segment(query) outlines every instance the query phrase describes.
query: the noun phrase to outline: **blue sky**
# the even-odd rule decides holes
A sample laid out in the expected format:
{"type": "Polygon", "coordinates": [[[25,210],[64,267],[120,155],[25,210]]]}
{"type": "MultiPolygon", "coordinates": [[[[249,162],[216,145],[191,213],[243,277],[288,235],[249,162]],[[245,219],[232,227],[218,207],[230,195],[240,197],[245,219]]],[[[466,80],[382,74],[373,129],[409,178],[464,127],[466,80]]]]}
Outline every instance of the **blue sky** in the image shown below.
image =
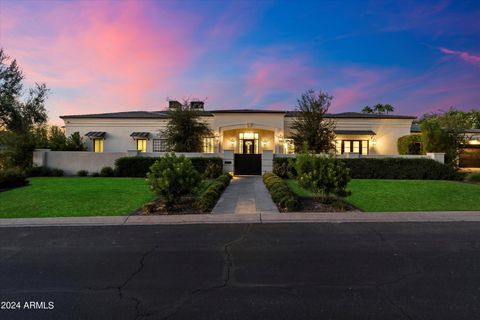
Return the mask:
{"type": "Polygon", "coordinates": [[[331,112],[358,111],[366,104],[389,103],[395,106],[396,113],[419,115],[452,106],[466,110],[480,107],[480,1],[145,1],[15,1],[3,0],[0,4],[0,45],[23,66],[29,82],[45,82],[53,90],[48,105],[52,121],[56,122],[61,114],[139,110],[158,110],[166,107],[166,98],[207,98],[207,108],[292,109],[299,95],[307,89],[323,90],[334,95],[331,112]]]}

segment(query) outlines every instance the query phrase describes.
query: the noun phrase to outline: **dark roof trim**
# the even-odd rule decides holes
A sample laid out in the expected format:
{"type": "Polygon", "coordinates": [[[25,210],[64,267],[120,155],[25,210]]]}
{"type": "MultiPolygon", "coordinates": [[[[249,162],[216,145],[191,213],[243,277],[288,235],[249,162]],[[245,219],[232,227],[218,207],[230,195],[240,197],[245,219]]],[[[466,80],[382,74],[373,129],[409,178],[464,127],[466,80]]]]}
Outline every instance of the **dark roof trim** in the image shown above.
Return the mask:
{"type": "MultiPolygon", "coordinates": [[[[60,117],[61,119],[84,118],[109,119],[123,119],[121,118],[140,119],[150,118],[163,119],[168,118],[168,111],[128,111],[126,112],[91,114],[79,115],[65,115],[60,117]]],[[[202,116],[214,116],[214,114],[233,114],[237,113],[252,114],[283,114],[287,117],[295,117],[298,113],[294,111],[266,110],[254,109],[227,109],[229,110],[198,111],[197,112],[202,116]]],[[[414,119],[417,117],[409,116],[382,114],[369,114],[354,112],[343,112],[345,113],[331,114],[326,114],[325,118],[355,118],[388,119],[414,119]]]]}
{"type": "Polygon", "coordinates": [[[151,133],[148,132],[132,132],[130,136],[134,138],[147,138],[147,139],[149,138],[149,134],[151,133]]]}
{"type": "Polygon", "coordinates": [[[270,110],[252,109],[227,109],[223,110],[213,110],[208,112],[211,112],[212,114],[219,113],[268,113],[273,114],[271,113],[278,114],[283,114],[287,113],[287,111],[275,110],[270,110]]]}
{"type": "Polygon", "coordinates": [[[84,135],[90,138],[104,138],[106,134],[106,132],[100,132],[92,131],[87,133],[84,135]]]}
{"type": "MultiPolygon", "coordinates": [[[[331,114],[327,114],[326,113],[325,118],[355,118],[378,119],[416,119],[416,117],[412,116],[397,115],[389,114],[370,114],[355,112],[344,112],[342,113],[331,114]]],[[[286,115],[288,117],[293,117],[297,116],[297,112],[293,111],[289,111],[286,115]]]]}
{"type": "MultiPolygon", "coordinates": [[[[168,118],[168,111],[126,111],[128,112],[104,113],[96,114],[74,115],[68,115],[60,116],[61,119],[73,119],[77,118],[81,119],[85,118],[104,119],[164,119],[168,118]]],[[[214,116],[210,112],[202,111],[196,111],[202,116],[214,116]]]]}
{"type": "Polygon", "coordinates": [[[335,134],[340,135],[376,135],[376,133],[374,131],[370,130],[334,130],[335,134]]]}

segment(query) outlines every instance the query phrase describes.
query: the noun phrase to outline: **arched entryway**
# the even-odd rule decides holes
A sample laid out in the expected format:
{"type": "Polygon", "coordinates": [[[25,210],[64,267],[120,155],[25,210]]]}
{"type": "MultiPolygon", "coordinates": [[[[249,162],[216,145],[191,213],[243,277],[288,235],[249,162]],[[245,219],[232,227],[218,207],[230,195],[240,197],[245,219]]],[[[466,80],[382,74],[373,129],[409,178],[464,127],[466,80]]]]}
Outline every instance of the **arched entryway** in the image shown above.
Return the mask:
{"type": "Polygon", "coordinates": [[[265,150],[275,150],[275,130],[250,126],[250,127],[225,128],[222,132],[222,144],[224,149],[229,149],[234,151],[234,174],[239,175],[260,175],[262,168],[262,152],[265,150]]]}

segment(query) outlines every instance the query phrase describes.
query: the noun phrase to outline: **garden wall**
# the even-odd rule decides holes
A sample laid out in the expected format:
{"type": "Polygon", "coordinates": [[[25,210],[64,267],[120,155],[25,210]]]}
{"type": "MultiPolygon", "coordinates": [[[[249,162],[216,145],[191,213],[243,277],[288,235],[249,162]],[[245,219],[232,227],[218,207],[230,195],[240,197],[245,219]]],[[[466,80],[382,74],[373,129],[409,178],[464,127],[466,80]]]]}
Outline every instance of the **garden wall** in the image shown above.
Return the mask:
{"type": "MultiPolygon", "coordinates": [[[[76,175],[79,170],[86,170],[91,173],[94,172],[98,172],[104,167],[112,167],[113,169],[116,160],[123,157],[134,157],[138,156],[143,157],[161,157],[165,155],[165,153],[155,152],[147,153],[143,153],[135,151],[119,152],[106,152],[100,153],[76,151],[52,151],[48,149],[38,149],[33,152],[33,166],[42,166],[64,170],[65,175],[76,175]]],[[[178,155],[183,155],[190,158],[199,157],[213,157],[230,158],[230,154],[226,152],[225,157],[223,153],[175,153],[178,155]]]]}

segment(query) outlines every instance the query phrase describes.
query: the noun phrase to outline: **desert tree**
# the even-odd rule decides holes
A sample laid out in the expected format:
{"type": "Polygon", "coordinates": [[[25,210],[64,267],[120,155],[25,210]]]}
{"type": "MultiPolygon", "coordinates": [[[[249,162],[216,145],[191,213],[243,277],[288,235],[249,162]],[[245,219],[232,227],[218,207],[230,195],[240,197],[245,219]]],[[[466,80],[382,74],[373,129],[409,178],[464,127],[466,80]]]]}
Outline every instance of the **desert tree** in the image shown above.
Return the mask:
{"type": "Polygon", "coordinates": [[[201,120],[201,111],[191,108],[190,102],[184,99],[183,103],[179,103],[175,108],[171,108],[168,112],[169,121],[165,130],[161,132],[166,138],[170,150],[178,152],[201,152],[203,148],[203,139],[213,135],[213,133],[208,124],[201,120]]]}
{"type": "Polygon", "coordinates": [[[304,150],[317,153],[328,153],[335,150],[335,143],[334,122],[325,118],[331,104],[332,98],[328,93],[320,91],[317,93],[313,90],[308,90],[297,100],[296,113],[296,117],[291,126],[293,132],[292,137],[297,152],[304,150]]]}

